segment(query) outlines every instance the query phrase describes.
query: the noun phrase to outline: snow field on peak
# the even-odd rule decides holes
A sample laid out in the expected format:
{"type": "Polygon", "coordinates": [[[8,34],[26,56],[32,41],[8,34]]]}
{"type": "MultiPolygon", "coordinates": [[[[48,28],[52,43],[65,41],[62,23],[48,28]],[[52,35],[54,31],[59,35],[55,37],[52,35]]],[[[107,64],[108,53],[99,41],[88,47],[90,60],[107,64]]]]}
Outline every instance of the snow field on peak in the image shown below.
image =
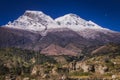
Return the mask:
{"type": "Polygon", "coordinates": [[[70,13],[71,14],[67,14],[61,17],[55,19],[55,20],[53,19],[49,16],[40,11],[35,11],[27,10],[24,14],[17,19],[18,20],[13,21],[13,23],[10,22],[6,25],[5,26],[12,28],[22,29],[25,30],[41,32],[44,34],[44,33],[46,34],[49,29],[58,29],[59,31],[60,27],[62,31],[63,30],[66,28],[70,29],[74,31],[81,31],[86,29],[86,30],[88,29],[99,30],[97,31],[101,30],[99,31],[104,30],[108,30],[110,29],[103,28],[100,26],[91,21],[87,21],[79,17],[78,15],[70,13]]]}

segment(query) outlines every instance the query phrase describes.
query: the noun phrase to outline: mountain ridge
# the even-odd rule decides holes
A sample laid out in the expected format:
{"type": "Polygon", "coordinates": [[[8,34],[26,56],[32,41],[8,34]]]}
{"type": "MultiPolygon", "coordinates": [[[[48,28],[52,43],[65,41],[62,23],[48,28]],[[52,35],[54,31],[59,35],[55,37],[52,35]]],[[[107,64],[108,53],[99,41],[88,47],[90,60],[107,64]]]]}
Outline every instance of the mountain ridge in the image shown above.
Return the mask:
{"type": "Polygon", "coordinates": [[[116,43],[120,43],[120,33],[118,32],[113,31],[106,28],[104,28],[98,25],[91,21],[87,21],[74,14],[69,14],[62,16],[62,20],[61,17],[54,20],[50,17],[42,12],[36,11],[26,11],[25,13],[12,23],[10,23],[1,28],[0,29],[0,47],[15,47],[25,49],[33,50],[41,52],[49,55],[53,54],[57,55],[64,55],[62,54],[68,55],[69,52],[71,56],[72,55],[76,55],[75,53],[79,54],[85,52],[86,53],[97,47],[111,42],[116,43]],[[72,24],[67,24],[67,22],[69,22],[72,24]],[[60,25],[58,22],[56,21],[60,21],[60,25]],[[57,49],[54,47],[57,46],[57,49]],[[72,48],[74,49],[69,49],[72,48]],[[79,24],[76,24],[77,23],[79,24]],[[64,52],[61,52],[62,51],[64,52]]]}
{"type": "Polygon", "coordinates": [[[52,31],[52,29],[58,29],[59,32],[59,28],[60,29],[64,31],[64,29],[67,30],[65,29],[70,29],[78,33],[79,34],[83,33],[83,31],[85,31],[86,33],[81,35],[90,36],[92,35],[86,35],[86,34],[88,32],[91,30],[93,32],[95,31],[100,32],[104,32],[102,33],[109,32],[113,32],[111,33],[116,32],[106,28],[104,28],[89,20],[90,21],[87,21],[81,18],[77,15],[72,13],[67,14],[63,16],[59,17],[55,19],[53,19],[49,16],[45,14],[41,11],[34,11],[26,10],[28,11],[24,11],[26,12],[16,20],[12,22],[14,23],[9,23],[5,25],[7,27],[19,29],[26,30],[34,32],[38,32],[39,33],[43,36],[46,36],[49,31],[52,31]]]}
{"type": "Polygon", "coordinates": [[[5,26],[13,28],[19,28],[23,29],[28,28],[25,30],[29,29],[27,30],[31,29],[29,30],[40,31],[45,30],[47,27],[48,29],[55,28],[69,28],[73,30],[79,30],[83,28],[84,30],[84,28],[97,29],[104,29],[108,30],[107,28],[103,28],[100,26],[89,20],[90,21],[87,21],[78,16],[78,15],[71,13],[65,15],[57,18],[55,19],[52,18],[48,15],[47,15],[41,11],[32,11],[28,10],[26,11],[25,12],[25,13],[12,23],[11,22],[5,25],[5,26]],[[73,27],[77,27],[76,29],[73,27]],[[73,26],[72,27],[72,28],[69,27],[73,26]],[[56,27],[53,27],[54,26],[56,27]],[[41,29],[42,28],[44,29],[41,29]]]}

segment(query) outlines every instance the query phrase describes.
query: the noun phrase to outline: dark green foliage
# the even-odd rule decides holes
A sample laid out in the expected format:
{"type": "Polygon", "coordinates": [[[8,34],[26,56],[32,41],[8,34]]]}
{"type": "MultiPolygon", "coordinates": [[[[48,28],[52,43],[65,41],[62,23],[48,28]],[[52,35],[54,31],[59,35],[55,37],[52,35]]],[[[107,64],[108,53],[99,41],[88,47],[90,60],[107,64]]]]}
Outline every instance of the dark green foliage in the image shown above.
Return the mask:
{"type": "Polygon", "coordinates": [[[56,61],[50,56],[46,56],[39,53],[35,53],[34,55],[36,59],[36,64],[42,64],[47,62],[52,63],[56,63],[56,61]]]}
{"type": "MultiPolygon", "coordinates": [[[[91,57],[96,56],[108,56],[109,58],[113,58],[120,55],[120,44],[110,43],[103,46],[105,46],[105,47],[97,51],[96,54],[90,56],[93,56],[91,57]]],[[[99,48],[98,47],[98,49],[99,49],[99,48]]]]}
{"type": "Polygon", "coordinates": [[[36,52],[28,50],[24,50],[16,48],[3,48],[1,49],[0,50],[0,75],[10,74],[15,75],[21,75],[22,73],[27,74],[29,74],[31,70],[32,67],[36,64],[42,64],[47,62],[50,63],[56,63],[54,59],[51,57],[46,56],[41,54],[38,52],[36,52]],[[33,64],[29,61],[33,58],[35,58],[35,61],[37,61],[33,64]]]}
{"type": "Polygon", "coordinates": [[[9,58],[13,58],[14,56],[17,60],[18,57],[25,61],[26,62],[30,62],[28,61],[34,57],[36,59],[36,63],[41,64],[46,63],[44,62],[48,62],[55,63],[55,60],[51,57],[49,57],[39,53],[40,52],[36,52],[28,50],[24,50],[16,48],[3,48],[5,49],[0,49],[0,55],[1,55],[7,58],[8,57],[9,58]]]}
{"type": "Polygon", "coordinates": [[[80,61],[81,60],[83,56],[82,57],[74,56],[62,55],[61,56],[65,58],[67,62],[78,61],[80,61]]]}
{"type": "Polygon", "coordinates": [[[4,75],[9,73],[9,69],[6,67],[2,65],[0,67],[0,75],[4,75]]]}

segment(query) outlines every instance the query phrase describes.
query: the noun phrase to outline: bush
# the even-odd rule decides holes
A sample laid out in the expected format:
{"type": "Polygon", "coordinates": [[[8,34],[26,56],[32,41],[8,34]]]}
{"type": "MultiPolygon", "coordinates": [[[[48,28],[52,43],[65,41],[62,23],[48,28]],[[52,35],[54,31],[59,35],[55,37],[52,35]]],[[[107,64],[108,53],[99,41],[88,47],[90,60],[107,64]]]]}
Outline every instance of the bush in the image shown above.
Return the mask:
{"type": "Polygon", "coordinates": [[[93,75],[91,73],[87,72],[80,72],[77,71],[70,73],[70,76],[88,76],[93,75]]]}

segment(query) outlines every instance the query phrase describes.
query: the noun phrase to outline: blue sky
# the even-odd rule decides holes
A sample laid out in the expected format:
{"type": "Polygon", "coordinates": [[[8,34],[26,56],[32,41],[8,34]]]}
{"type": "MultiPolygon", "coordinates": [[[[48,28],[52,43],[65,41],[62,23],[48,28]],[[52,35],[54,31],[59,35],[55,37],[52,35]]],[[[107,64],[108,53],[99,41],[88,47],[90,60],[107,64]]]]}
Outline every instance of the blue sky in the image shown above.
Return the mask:
{"type": "Polygon", "coordinates": [[[52,18],[56,18],[60,16],[62,16],[69,13],[73,13],[78,15],[82,18],[87,20],[91,20],[99,25],[116,31],[120,31],[120,0],[0,0],[0,25],[4,25],[5,24],[9,21],[12,21],[16,19],[20,16],[27,10],[33,10],[42,11],[46,14],[51,16],[52,18]]]}

